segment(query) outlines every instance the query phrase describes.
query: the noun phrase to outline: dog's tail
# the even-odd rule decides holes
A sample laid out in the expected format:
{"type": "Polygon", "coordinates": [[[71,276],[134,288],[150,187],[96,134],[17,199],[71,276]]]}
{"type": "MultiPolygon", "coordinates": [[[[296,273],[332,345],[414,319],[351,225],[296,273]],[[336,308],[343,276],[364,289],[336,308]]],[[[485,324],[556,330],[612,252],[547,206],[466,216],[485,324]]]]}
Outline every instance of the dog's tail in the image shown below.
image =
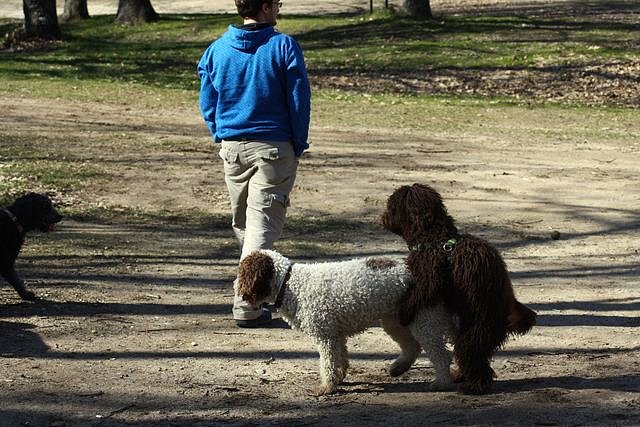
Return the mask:
{"type": "Polygon", "coordinates": [[[507,317],[508,322],[507,331],[510,334],[522,335],[527,333],[536,323],[536,313],[515,299],[514,297],[509,305],[510,311],[507,317]]]}

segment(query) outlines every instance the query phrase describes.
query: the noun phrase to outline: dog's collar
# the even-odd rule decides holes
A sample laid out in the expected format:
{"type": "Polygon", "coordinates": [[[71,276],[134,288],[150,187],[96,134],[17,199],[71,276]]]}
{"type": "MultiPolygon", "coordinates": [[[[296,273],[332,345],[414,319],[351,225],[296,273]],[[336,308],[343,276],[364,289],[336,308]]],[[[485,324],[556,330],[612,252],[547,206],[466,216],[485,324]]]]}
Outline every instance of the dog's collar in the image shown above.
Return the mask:
{"type": "Polygon", "coordinates": [[[22,225],[19,221],[15,214],[8,209],[4,208],[5,209],[2,209],[6,214],[14,223],[19,233],[19,234],[23,234],[24,230],[22,225]]]}
{"type": "Polygon", "coordinates": [[[287,286],[287,283],[290,278],[293,265],[294,264],[290,264],[286,273],[283,281],[278,291],[274,304],[276,308],[279,308],[282,304],[284,298],[284,294],[287,286]]]}
{"type": "Polygon", "coordinates": [[[423,252],[432,249],[441,249],[447,253],[452,252],[455,247],[459,241],[459,237],[453,237],[445,241],[437,242],[424,242],[413,245],[408,246],[409,250],[413,252],[423,252]]]}

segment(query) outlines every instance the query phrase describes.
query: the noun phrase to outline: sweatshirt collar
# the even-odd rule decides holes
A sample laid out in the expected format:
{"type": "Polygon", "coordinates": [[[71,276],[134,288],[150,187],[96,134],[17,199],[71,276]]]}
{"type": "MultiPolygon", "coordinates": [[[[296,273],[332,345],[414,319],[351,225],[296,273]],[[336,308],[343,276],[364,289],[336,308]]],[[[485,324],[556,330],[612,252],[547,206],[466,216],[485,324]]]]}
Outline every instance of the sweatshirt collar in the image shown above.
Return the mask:
{"type": "Polygon", "coordinates": [[[240,24],[234,25],[235,28],[247,31],[250,31],[261,30],[272,26],[272,24],[267,22],[254,22],[256,23],[240,24]]]}

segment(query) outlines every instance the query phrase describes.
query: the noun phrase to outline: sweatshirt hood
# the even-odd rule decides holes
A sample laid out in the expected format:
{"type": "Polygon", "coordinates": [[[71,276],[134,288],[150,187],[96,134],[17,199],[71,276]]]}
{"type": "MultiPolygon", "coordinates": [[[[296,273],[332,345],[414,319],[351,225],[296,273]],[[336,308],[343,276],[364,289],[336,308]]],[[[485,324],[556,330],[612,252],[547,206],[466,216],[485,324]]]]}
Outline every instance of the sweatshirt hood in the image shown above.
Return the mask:
{"type": "Polygon", "coordinates": [[[248,51],[253,50],[265,42],[275,31],[274,27],[270,26],[262,29],[254,30],[246,30],[230,25],[226,34],[226,37],[231,47],[241,51],[248,51]]]}

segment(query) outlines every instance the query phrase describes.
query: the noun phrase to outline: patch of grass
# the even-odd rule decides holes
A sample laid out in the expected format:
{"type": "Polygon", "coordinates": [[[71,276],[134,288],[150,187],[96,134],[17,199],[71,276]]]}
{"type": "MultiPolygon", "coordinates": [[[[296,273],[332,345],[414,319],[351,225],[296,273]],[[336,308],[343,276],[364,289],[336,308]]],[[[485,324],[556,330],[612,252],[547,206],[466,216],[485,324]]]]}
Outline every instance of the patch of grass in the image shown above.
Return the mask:
{"type": "Polygon", "coordinates": [[[358,69],[376,72],[395,72],[425,68],[477,69],[501,67],[528,67],[539,64],[554,65],[591,61],[604,58],[629,59],[638,59],[640,37],[631,24],[601,24],[589,22],[580,22],[580,18],[563,20],[528,17],[448,17],[440,21],[418,21],[391,15],[377,18],[352,17],[326,28],[313,29],[297,34],[312,69],[358,69]]]}
{"type": "Polygon", "coordinates": [[[358,221],[328,217],[299,217],[293,216],[288,218],[286,228],[288,234],[292,234],[309,237],[321,234],[324,236],[331,235],[340,235],[348,231],[360,231],[364,230],[365,226],[362,222],[358,221]]]}
{"type": "MultiPolygon", "coordinates": [[[[72,205],[61,209],[66,221],[70,220],[120,230],[116,233],[84,232],[80,234],[72,230],[48,235],[34,234],[30,239],[30,251],[37,247],[38,253],[63,254],[78,252],[79,247],[83,251],[93,251],[102,257],[107,253],[111,254],[139,250],[144,246],[146,251],[161,253],[162,246],[172,239],[182,239],[190,235],[197,239],[223,239],[216,243],[216,250],[235,256],[240,256],[231,226],[231,214],[213,214],[195,209],[177,211],[161,210],[152,210],[119,206],[87,205],[72,205]],[[149,243],[130,237],[139,235],[143,233],[152,233],[159,236],[157,241],[148,248],[149,243]],[[122,245],[123,239],[127,241],[127,245],[122,245]]],[[[353,256],[353,249],[348,242],[371,230],[372,225],[364,222],[338,219],[332,217],[314,218],[291,216],[286,221],[284,237],[277,242],[277,249],[295,257],[304,258],[324,257],[333,258],[340,255],[353,256]]]]}
{"type": "Polygon", "coordinates": [[[195,87],[195,61],[204,44],[196,40],[185,39],[183,33],[190,27],[185,23],[170,25],[171,20],[164,20],[157,24],[147,24],[132,28],[117,26],[112,23],[112,17],[100,16],[86,21],[63,26],[65,40],[44,51],[23,53],[12,55],[11,60],[0,62],[0,74],[10,80],[39,79],[64,81],[73,86],[86,81],[124,82],[132,84],[139,83],[164,87],[195,87]],[[168,25],[172,27],[173,31],[167,30],[168,25]]]}
{"type": "MultiPolygon", "coordinates": [[[[591,21],[580,17],[562,19],[518,16],[450,16],[441,20],[419,21],[379,12],[373,15],[285,16],[279,21],[279,29],[297,37],[305,52],[310,74],[337,73],[341,70],[362,71],[378,74],[440,69],[461,70],[566,66],[613,60],[640,60],[640,31],[632,24],[591,21]]],[[[28,84],[29,90],[46,92],[47,87],[62,83],[59,92],[81,91],[99,99],[105,96],[99,89],[104,83],[113,88],[123,84],[135,93],[147,90],[177,89],[196,91],[199,83],[195,71],[197,61],[208,44],[223,33],[229,24],[239,22],[235,15],[162,15],[158,22],[129,27],[113,25],[113,16],[97,16],[85,21],[62,25],[64,40],[40,51],[17,53],[0,52],[0,79],[7,83],[6,91],[20,91],[28,84]]],[[[15,21],[3,21],[0,28],[6,32],[16,25],[15,21]]]]}
{"type": "Polygon", "coordinates": [[[0,192],[3,196],[0,200],[1,205],[7,204],[15,197],[29,191],[37,191],[46,193],[59,191],[70,188],[80,189],[86,181],[101,175],[97,168],[84,164],[74,164],[73,163],[55,161],[26,161],[0,162],[0,192]]]}
{"type": "Polygon", "coordinates": [[[351,242],[372,231],[376,226],[368,222],[356,220],[332,217],[288,216],[282,239],[276,243],[277,249],[292,256],[304,259],[314,259],[318,257],[334,258],[341,255],[352,257],[354,252],[351,242]]]}
{"type": "Polygon", "coordinates": [[[217,251],[231,253],[237,250],[237,244],[231,239],[233,234],[229,225],[231,221],[229,215],[214,215],[196,210],[174,212],[163,210],[156,211],[118,206],[94,205],[89,206],[85,205],[71,205],[59,209],[65,218],[54,233],[31,233],[28,242],[24,249],[24,255],[87,256],[94,257],[102,262],[131,255],[144,259],[150,256],[171,257],[171,250],[175,255],[176,240],[182,251],[193,253],[198,252],[217,251]],[[203,240],[209,242],[210,246],[201,244],[203,240]],[[82,224],[79,228],[73,221],[82,224]]]}
{"type": "Polygon", "coordinates": [[[484,132],[496,132],[503,135],[517,135],[525,131],[535,137],[568,139],[580,141],[596,139],[610,139],[627,140],[632,144],[639,135],[630,129],[636,129],[637,110],[618,107],[590,107],[570,106],[559,104],[529,105],[527,101],[505,98],[488,100],[478,97],[463,97],[385,94],[362,94],[351,92],[326,90],[314,92],[314,121],[333,128],[368,129],[384,129],[388,132],[416,133],[451,135],[470,133],[479,135],[484,132]],[[541,123],[532,122],[527,129],[511,128],[504,118],[529,115],[544,119],[541,123]]]}
{"type": "Polygon", "coordinates": [[[37,135],[25,135],[15,132],[0,132],[0,205],[6,205],[16,197],[30,191],[53,194],[73,192],[80,192],[84,189],[99,185],[109,177],[108,173],[99,161],[92,160],[82,157],[82,153],[76,154],[69,151],[70,140],[63,135],[37,135]]]}
{"type": "Polygon", "coordinates": [[[119,206],[93,205],[91,206],[69,207],[64,210],[69,218],[80,221],[100,224],[123,225],[154,229],[159,227],[170,228],[190,227],[205,230],[230,230],[231,218],[230,214],[216,215],[195,209],[173,211],[160,209],[156,210],[119,206]]]}

